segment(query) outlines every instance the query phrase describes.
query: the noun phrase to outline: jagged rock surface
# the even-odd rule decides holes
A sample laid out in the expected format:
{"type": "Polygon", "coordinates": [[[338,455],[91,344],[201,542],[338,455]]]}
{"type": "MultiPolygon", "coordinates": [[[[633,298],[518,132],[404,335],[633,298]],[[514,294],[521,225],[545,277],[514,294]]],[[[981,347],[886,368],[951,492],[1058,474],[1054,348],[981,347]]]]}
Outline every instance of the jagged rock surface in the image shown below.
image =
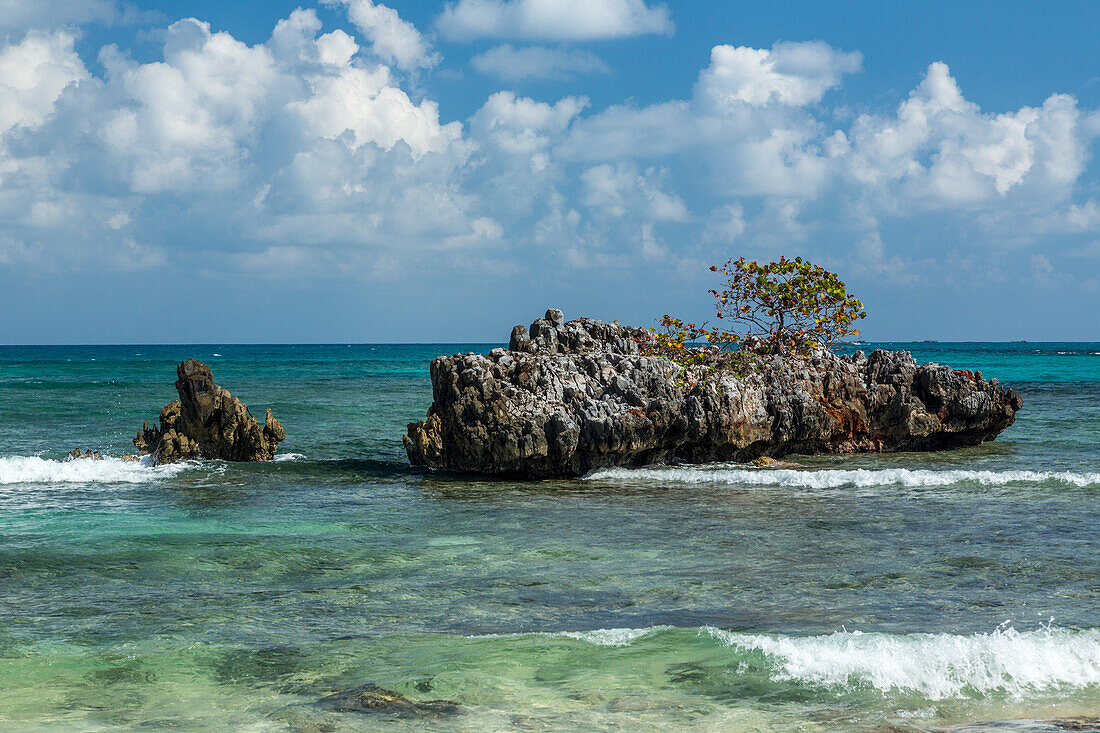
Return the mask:
{"type": "Polygon", "coordinates": [[[639,341],[647,336],[648,332],[643,328],[621,326],[617,321],[607,323],[583,317],[566,323],[562,311],[558,309],[549,309],[543,318],[536,319],[529,328],[521,324],[513,327],[508,350],[533,354],[581,353],[592,351],[607,351],[624,354],[638,353],[639,341]]]}
{"type": "Polygon", "coordinates": [[[151,455],[156,465],[197,458],[216,459],[241,462],[272,460],[279,444],[285,439],[285,432],[280,422],[267,410],[265,423],[261,426],[249,412],[247,406],[214,382],[210,368],[199,360],[189,359],[177,366],[176,388],[180,399],[165,406],[162,410],[158,425],[144,424],[142,432],[132,440],[140,455],[151,455]]]}
{"type": "Polygon", "coordinates": [[[640,354],[638,343],[646,330],[582,319],[565,323],[559,311],[551,310],[528,329],[517,325],[508,350],[494,349],[489,355],[465,354],[436,358],[430,366],[434,400],[426,420],[409,425],[404,447],[413,465],[502,476],[537,478],[578,476],[599,467],[671,462],[746,461],[795,453],[847,453],[950,449],[990,441],[1011,424],[1023,403],[1017,394],[979,373],[935,364],[918,365],[909,353],[878,350],[870,355],[837,356],[824,351],[813,357],[770,358],[759,373],[740,378],[724,372],[705,379],[703,366],[686,370],[668,359],[640,354]]]}

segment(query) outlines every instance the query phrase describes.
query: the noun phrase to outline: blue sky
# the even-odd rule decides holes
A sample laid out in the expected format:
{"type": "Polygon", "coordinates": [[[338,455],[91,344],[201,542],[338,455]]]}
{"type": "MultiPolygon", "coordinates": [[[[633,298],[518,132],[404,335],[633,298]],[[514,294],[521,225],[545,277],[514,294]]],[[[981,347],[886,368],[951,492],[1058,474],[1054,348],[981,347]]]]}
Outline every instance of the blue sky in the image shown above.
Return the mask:
{"type": "Polygon", "coordinates": [[[802,255],[835,270],[868,306],[865,336],[878,339],[1005,340],[1100,340],[1100,190],[1094,158],[1100,127],[1100,56],[1092,37],[1100,19],[1096,3],[653,2],[649,0],[461,0],[384,4],[366,0],[246,3],[230,1],[0,0],[0,343],[495,341],[552,305],[579,314],[649,325],[666,312],[698,320],[708,317],[709,265],[737,255],[760,259],[802,255]]]}

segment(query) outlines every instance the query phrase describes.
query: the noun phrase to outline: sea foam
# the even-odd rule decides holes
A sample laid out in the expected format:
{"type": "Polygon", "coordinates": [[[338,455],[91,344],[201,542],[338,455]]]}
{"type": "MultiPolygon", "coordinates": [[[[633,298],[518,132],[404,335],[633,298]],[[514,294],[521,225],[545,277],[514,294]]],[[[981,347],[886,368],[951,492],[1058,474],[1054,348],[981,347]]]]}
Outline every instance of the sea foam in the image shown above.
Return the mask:
{"type": "Polygon", "coordinates": [[[616,647],[623,647],[628,646],[636,640],[654,633],[672,628],[668,626],[655,626],[644,628],[617,628],[575,632],[560,632],[558,635],[599,646],[616,647]]]}
{"type": "Polygon", "coordinates": [[[993,632],[969,635],[838,632],[827,636],[799,637],[741,634],[710,628],[705,630],[725,645],[743,650],[759,650],[775,663],[774,679],[846,688],[870,686],[880,691],[912,691],[934,700],[951,698],[1003,694],[1016,700],[1037,693],[1100,685],[1100,629],[1081,631],[1051,628],[1022,632],[1002,627],[993,632]]]}
{"type": "Polygon", "coordinates": [[[596,481],[630,481],[687,484],[701,483],[751,487],[764,486],[796,487],[818,489],[850,487],[859,488],[897,486],[910,487],[944,486],[965,483],[984,485],[1059,483],[1081,487],[1100,486],[1100,472],[1083,472],[1012,470],[999,471],[952,469],[939,470],[895,468],[889,469],[837,469],[815,470],[725,468],[712,466],[693,467],[608,468],[591,471],[584,479],[596,481]]]}
{"type": "Polygon", "coordinates": [[[171,476],[186,468],[186,464],[152,467],[148,457],[139,462],[125,462],[120,459],[106,457],[100,460],[83,459],[69,460],[54,460],[33,456],[0,457],[0,485],[71,483],[87,484],[106,483],[141,483],[155,478],[171,476]]]}

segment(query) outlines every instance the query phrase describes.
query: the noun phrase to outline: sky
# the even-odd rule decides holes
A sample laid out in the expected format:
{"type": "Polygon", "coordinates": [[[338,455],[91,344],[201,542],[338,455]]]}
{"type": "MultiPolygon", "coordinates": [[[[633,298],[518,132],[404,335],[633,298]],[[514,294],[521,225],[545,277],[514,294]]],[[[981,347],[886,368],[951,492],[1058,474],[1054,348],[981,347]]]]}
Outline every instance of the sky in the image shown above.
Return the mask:
{"type": "Polygon", "coordinates": [[[655,0],[338,0],[245,2],[241,0],[0,0],[0,343],[144,343],[497,342],[547,309],[650,326],[666,313],[697,321],[713,316],[711,266],[731,258],[805,257],[839,274],[869,311],[862,332],[870,340],[1100,340],[1100,170],[1094,160],[1100,128],[1100,3],[938,2],[907,3],[655,0]]]}

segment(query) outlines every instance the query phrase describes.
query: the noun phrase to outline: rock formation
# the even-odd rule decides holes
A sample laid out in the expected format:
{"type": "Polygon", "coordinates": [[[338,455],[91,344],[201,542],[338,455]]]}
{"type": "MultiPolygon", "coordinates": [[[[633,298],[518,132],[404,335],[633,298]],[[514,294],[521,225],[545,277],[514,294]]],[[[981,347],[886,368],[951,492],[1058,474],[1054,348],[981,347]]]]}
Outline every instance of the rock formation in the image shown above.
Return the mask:
{"type": "Polygon", "coordinates": [[[89,450],[81,451],[78,447],[68,453],[65,459],[66,461],[81,460],[85,460],[100,461],[105,459],[98,451],[89,450]]]}
{"type": "Polygon", "coordinates": [[[278,444],[285,439],[285,430],[268,408],[264,425],[259,425],[242,402],[214,382],[210,368],[200,361],[189,359],[177,366],[178,379],[175,384],[180,399],[165,406],[160,415],[159,424],[150,427],[147,422],[133,442],[141,455],[152,455],[155,466],[195,458],[218,459],[233,461],[268,461],[274,457],[278,444]]]}
{"type": "Polygon", "coordinates": [[[842,357],[823,350],[812,357],[769,357],[759,372],[740,378],[726,371],[707,376],[705,367],[684,368],[667,359],[638,353],[646,330],[582,319],[565,323],[560,311],[551,310],[529,328],[515,327],[508,350],[494,348],[489,355],[465,354],[436,358],[430,366],[434,400],[425,421],[409,424],[404,446],[413,465],[520,478],[575,477],[600,467],[672,462],[746,461],[795,453],[847,453],[950,449],[992,440],[1012,423],[1023,402],[1015,392],[975,372],[934,364],[918,365],[908,352],[879,351],[842,357]]]}

